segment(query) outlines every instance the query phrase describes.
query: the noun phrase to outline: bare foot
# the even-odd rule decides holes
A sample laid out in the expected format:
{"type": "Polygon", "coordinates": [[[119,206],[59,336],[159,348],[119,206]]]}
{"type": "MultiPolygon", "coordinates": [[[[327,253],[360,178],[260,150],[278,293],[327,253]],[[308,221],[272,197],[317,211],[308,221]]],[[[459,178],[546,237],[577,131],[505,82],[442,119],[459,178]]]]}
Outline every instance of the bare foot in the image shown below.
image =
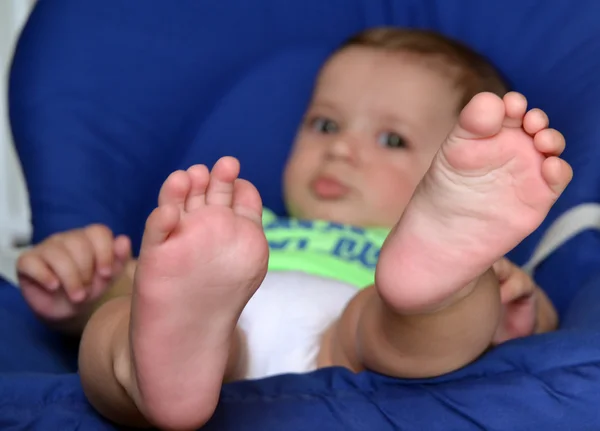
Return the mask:
{"type": "Polygon", "coordinates": [[[135,278],[131,320],[131,347],[138,392],[135,400],[143,414],[156,425],[171,429],[196,429],[210,418],[217,403],[237,322],[244,307],[261,283],[266,273],[268,257],[268,249],[261,222],[262,206],[258,192],[249,182],[239,179],[239,162],[228,156],[219,160],[210,174],[205,166],[195,165],[186,172],[177,171],[166,180],[160,193],[158,207],[148,218],[135,278]]]}
{"type": "Polygon", "coordinates": [[[543,111],[535,109],[528,111],[525,96],[512,92],[502,99],[490,93],[479,94],[463,109],[457,124],[440,149],[400,220],[388,237],[381,252],[376,274],[376,282],[379,292],[389,305],[404,313],[435,311],[467,293],[474,281],[498,260],[539,226],[572,177],[571,167],[559,157],[565,146],[564,138],[558,131],[548,128],[548,118],[543,111]],[[403,289],[397,289],[400,279],[403,289]]]}

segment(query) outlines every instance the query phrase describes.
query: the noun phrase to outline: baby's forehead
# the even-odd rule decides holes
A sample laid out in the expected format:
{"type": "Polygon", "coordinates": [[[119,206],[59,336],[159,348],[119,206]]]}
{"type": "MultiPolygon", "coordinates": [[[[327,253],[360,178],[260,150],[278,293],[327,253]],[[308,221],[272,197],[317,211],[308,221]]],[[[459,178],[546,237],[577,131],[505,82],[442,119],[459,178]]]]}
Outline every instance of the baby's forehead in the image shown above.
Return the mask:
{"type": "Polygon", "coordinates": [[[458,80],[459,71],[456,67],[450,64],[442,58],[405,51],[390,51],[369,47],[352,47],[345,48],[331,56],[323,65],[316,78],[315,92],[332,87],[343,86],[353,86],[358,80],[367,81],[374,79],[388,86],[404,84],[398,81],[410,79],[429,82],[434,80],[445,86],[449,85],[453,90],[460,91],[458,80]]]}
{"type": "Polygon", "coordinates": [[[380,48],[364,46],[348,46],[334,53],[325,61],[320,70],[319,75],[334,73],[342,73],[349,68],[365,63],[377,63],[402,65],[403,64],[409,65],[414,68],[420,68],[445,72],[460,69],[457,65],[449,60],[443,53],[429,52],[431,53],[420,53],[402,49],[392,50],[388,50],[380,48]]]}
{"type": "Polygon", "coordinates": [[[443,90],[460,91],[456,83],[457,74],[452,73],[451,66],[443,66],[441,60],[429,59],[422,55],[409,52],[391,52],[373,48],[357,47],[348,47],[332,56],[322,67],[317,77],[315,88],[315,92],[327,91],[337,87],[348,87],[356,93],[365,87],[374,88],[373,81],[393,90],[392,86],[408,89],[412,86],[417,87],[443,87],[443,90]]]}
{"type": "Polygon", "coordinates": [[[405,122],[419,121],[436,115],[458,115],[461,108],[460,103],[463,93],[452,73],[423,58],[417,54],[408,53],[404,56],[397,52],[389,52],[368,48],[351,49],[347,48],[335,55],[325,64],[318,76],[311,100],[311,107],[339,107],[347,111],[347,105],[370,98],[368,105],[369,111],[375,106],[382,116],[388,117],[401,116],[405,122]]]}

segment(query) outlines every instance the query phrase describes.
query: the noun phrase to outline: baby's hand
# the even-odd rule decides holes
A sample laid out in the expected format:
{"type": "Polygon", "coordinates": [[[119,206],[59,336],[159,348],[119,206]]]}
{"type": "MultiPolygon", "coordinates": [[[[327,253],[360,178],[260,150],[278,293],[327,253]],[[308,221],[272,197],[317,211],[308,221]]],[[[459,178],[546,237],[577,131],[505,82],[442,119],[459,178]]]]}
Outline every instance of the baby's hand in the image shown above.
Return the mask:
{"type": "Polygon", "coordinates": [[[538,297],[541,291],[532,278],[519,267],[508,260],[508,259],[504,258],[495,263],[493,267],[500,285],[500,292],[502,307],[503,309],[501,322],[493,340],[494,344],[498,344],[511,339],[530,335],[536,332],[537,305],[538,297]]]}
{"type": "Polygon", "coordinates": [[[17,263],[17,273],[23,296],[29,305],[38,316],[50,323],[57,323],[78,317],[78,315],[89,310],[91,305],[107,290],[113,279],[122,273],[131,257],[131,245],[129,239],[124,236],[113,237],[112,232],[105,226],[97,224],[84,228],[56,234],[21,255],[17,263]]]}

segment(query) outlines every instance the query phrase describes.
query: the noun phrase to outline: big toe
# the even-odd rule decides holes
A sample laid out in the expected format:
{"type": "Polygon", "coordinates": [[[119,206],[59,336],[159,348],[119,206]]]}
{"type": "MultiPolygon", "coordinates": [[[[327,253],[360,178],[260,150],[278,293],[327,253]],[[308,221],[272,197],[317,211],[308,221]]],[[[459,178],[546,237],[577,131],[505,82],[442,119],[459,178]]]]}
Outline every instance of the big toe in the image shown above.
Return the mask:
{"type": "Polygon", "coordinates": [[[174,205],[170,205],[166,204],[158,207],[150,214],[146,222],[145,230],[143,235],[141,248],[142,252],[149,247],[153,247],[159,245],[164,242],[178,225],[180,218],[180,210],[174,205]]]}
{"type": "Polygon", "coordinates": [[[505,105],[502,99],[493,93],[484,92],[476,95],[471,100],[464,108],[460,114],[458,123],[452,133],[456,138],[463,139],[479,139],[493,136],[499,132],[505,119],[505,105]]]}
{"type": "Polygon", "coordinates": [[[253,184],[246,180],[242,179],[237,179],[234,184],[234,190],[233,209],[235,213],[244,216],[257,223],[262,224],[262,201],[259,193],[253,184]]]}

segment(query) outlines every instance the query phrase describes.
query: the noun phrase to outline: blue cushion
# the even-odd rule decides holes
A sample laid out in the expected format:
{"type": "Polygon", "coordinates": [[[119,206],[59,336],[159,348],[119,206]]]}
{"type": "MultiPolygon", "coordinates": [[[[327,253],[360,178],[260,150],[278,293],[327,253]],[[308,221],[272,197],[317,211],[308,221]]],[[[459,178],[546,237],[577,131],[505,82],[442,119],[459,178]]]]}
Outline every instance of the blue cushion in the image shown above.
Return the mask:
{"type": "Polygon", "coordinates": [[[0,347],[0,373],[19,373],[33,371],[43,373],[61,373],[76,370],[76,363],[77,341],[52,332],[36,319],[27,306],[16,288],[0,277],[0,347]]]}
{"type": "MultiPolygon", "coordinates": [[[[554,0],[551,7],[541,0],[507,0],[499,3],[476,0],[224,0],[217,2],[147,0],[143,2],[59,0],[39,2],[21,37],[10,77],[10,119],[30,192],[35,242],[57,231],[99,221],[131,236],[137,249],[145,217],[154,206],[159,186],[171,170],[198,162],[211,164],[221,155],[233,154],[242,161],[242,176],[256,183],[267,206],[282,214],[280,183],[282,166],[320,64],[342,40],[362,29],[383,24],[436,29],[466,42],[488,56],[518,90],[549,113],[553,126],[563,131],[569,144],[565,156],[575,168],[574,180],[541,227],[510,254],[518,264],[526,261],[546,227],[560,214],[579,203],[600,201],[600,171],[594,166],[599,157],[600,81],[596,78],[600,65],[600,4],[594,0],[554,0]]],[[[459,372],[426,382],[393,380],[369,372],[355,375],[340,369],[322,370],[308,376],[282,376],[258,382],[244,382],[225,386],[219,409],[210,425],[215,429],[409,429],[529,429],[546,426],[550,429],[590,429],[599,400],[600,324],[592,311],[599,306],[600,236],[588,230],[565,244],[539,267],[535,277],[557,305],[565,323],[557,333],[510,342],[459,372]]],[[[106,423],[93,415],[82,397],[77,376],[20,376],[23,367],[36,372],[73,372],[72,357],[63,346],[47,349],[42,332],[31,331],[29,312],[22,308],[0,322],[0,335],[13,344],[20,334],[19,349],[0,357],[0,409],[14,409],[10,420],[19,424],[19,412],[28,412],[40,429],[63,429],[56,424],[76,422],[78,416],[93,429],[106,429],[106,423]],[[8,321],[20,321],[11,334],[8,321]]],[[[7,299],[0,296],[0,306],[18,300],[18,291],[7,290],[7,299]]]]}

